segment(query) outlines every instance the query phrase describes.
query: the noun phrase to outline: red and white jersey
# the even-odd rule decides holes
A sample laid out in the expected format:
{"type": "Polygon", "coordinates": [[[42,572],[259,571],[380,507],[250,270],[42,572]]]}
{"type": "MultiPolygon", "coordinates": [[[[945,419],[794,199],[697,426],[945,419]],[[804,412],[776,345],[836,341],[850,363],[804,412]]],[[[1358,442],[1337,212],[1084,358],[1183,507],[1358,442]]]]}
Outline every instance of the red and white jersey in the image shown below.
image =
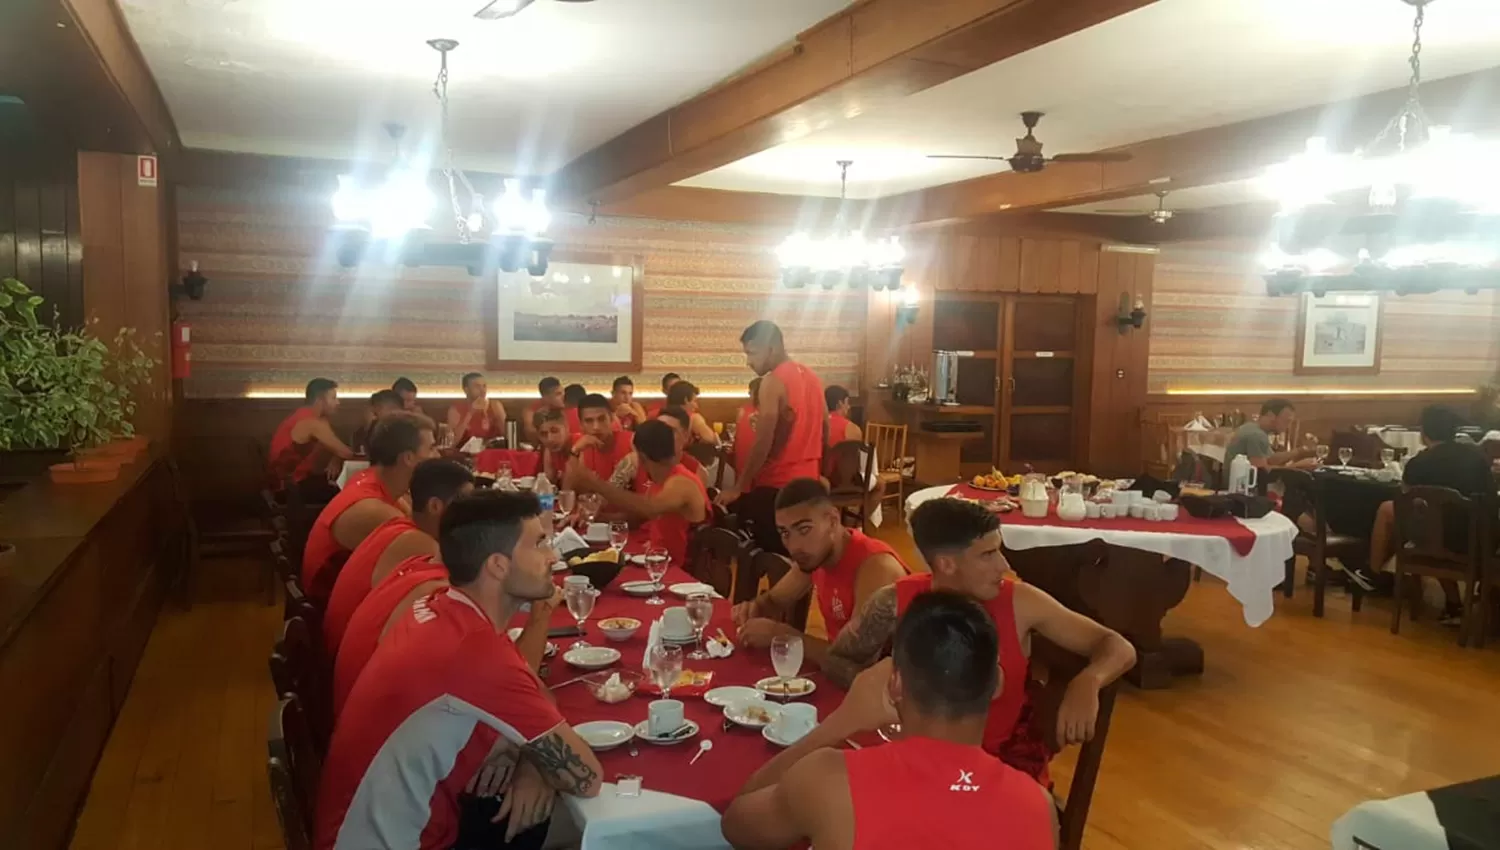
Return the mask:
{"type": "Polygon", "coordinates": [[[415,603],[381,643],[354,686],[338,720],[324,768],[318,798],[315,846],[320,850],[447,849],[456,841],[459,821],[458,797],[501,735],[518,746],[543,736],[565,721],[511,641],[467,595],[457,588],[445,588],[415,603]]]}

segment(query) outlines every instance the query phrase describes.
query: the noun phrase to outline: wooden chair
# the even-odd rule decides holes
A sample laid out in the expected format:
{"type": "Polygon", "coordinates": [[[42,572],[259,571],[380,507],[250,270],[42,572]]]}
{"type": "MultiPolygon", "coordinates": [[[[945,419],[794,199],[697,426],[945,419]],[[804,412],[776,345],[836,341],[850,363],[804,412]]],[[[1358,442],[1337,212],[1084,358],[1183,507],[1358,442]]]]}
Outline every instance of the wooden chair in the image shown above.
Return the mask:
{"type": "Polygon", "coordinates": [[[734,596],[736,566],[743,552],[741,537],[726,529],[715,527],[703,527],[694,534],[689,543],[687,558],[686,571],[698,581],[710,584],[723,598],[730,599],[734,596]]]}
{"type": "Polygon", "coordinates": [[[880,468],[874,473],[882,488],[878,498],[881,504],[890,499],[896,499],[898,518],[904,515],[905,493],[906,485],[910,478],[906,464],[908,431],[907,426],[878,423],[869,423],[865,430],[866,441],[874,451],[880,468]]]}
{"type": "Polygon", "coordinates": [[[331,733],[331,695],[329,691],[331,676],[329,665],[325,664],[319,646],[306,622],[300,617],[292,617],[284,622],[282,632],[269,659],[270,676],[279,697],[295,696],[299,699],[311,733],[314,750],[320,758],[326,753],[331,733]]]}
{"type": "Polygon", "coordinates": [[[267,739],[268,762],[267,767],[271,791],[282,833],[286,850],[311,850],[314,827],[315,800],[321,769],[321,760],[313,745],[312,734],[299,700],[294,696],[286,696],[276,705],[269,719],[267,739]]]}
{"type": "MultiPolygon", "coordinates": [[[[1459,645],[1466,648],[1472,636],[1477,646],[1483,647],[1487,604],[1476,604],[1480,595],[1492,592],[1496,582],[1486,576],[1487,562],[1494,559],[1493,520],[1494,505],[1492,497],[1482,495],[1469,498],[1447,487],[1414,486],[1406,489],[1394,500],[1396,527],[1395,593],[1391,633],[1399,633],[1406,576],[1424,576],[1461,583],[1464,594],[1462,617],[1459,632],[1459,645]],[[1466,552],[1457,552],[1448,547],[1447,530],[1457,517],[1462,517],[1466,530],[1466,552]]],[[[1420,604],[1420,593],[1410,599],[1413,620],[1420,604]]]]}
{"type": "MultiPolygon", "coordinates": [[[[750,554],[751,572],[755,577],[757,587],[761,577],[767,578],[768,586],[774,586],[792,567],[791,562],[777,554],[761,550],[750,554]]],[[[800,600],[786,616],[784,622],[800,631],[806,631],[812,594],[810,592],[800,600]]],[[[750,598],[754,598],[753,592],[750,598]]]]}
{"type": "MultiPolygon", "coordinates": [[[[1068,686],[1088,665],[1089,659],[1071,652],[1033,633],[1030,669],[1032,682],[1028,684],[1033,706],[1032,728],[1055,754],[1064,748],[1058,738],[1056,719],[1068,686]]],[[[1119,685],[1117,681],[1100,690],[1094,737],[1081,745],[1065,800],[1062,804],[1059,820],[1059,850],[1079,850],[1095,785],[1100,767],[1119,685]]]]}
{"type": "Polygon", "coordinates": [[[873,467],[876,454],[859,441],[850,440],[840,442],[825,450],[822,465],[822,476],[828,483],[832,503],[837,507],[846,523],[851,519],[856,520],[859,528],[869,532],[866,505],[870,495],[869,481],[874,473],[873,467]]]}
{"type": "MultiPolygon", "coordinates": [[[[1287,560],[1282,590],[1285,597],[1292,598],[1294,590],[1296,554],[1308,558],[1308,568],[1314,582],[1313,615],[1323,617],[1328,568],[1326,558],[1337,557],[1348,567],[1352,568],[1366,560],[1369,542],[1351,535],[1330,533],[1327,527],[1323,488],[1311,473],[1300,469],[1272,468],[1267,475],[1268,484],[1280,484],[1284,489],[1281,512],[1300,528],[1293,542],[1294,556],[1287,560]],[[1303,516],[1308,517],[1308,524],[1298,521],[1303,516]],[[1304,530],[1309,523],[1315,531],[1304,530]]],[[[1356,613],[1362,606],[1363,592],[1351,582],[1351,606],[1356,613]]]]}

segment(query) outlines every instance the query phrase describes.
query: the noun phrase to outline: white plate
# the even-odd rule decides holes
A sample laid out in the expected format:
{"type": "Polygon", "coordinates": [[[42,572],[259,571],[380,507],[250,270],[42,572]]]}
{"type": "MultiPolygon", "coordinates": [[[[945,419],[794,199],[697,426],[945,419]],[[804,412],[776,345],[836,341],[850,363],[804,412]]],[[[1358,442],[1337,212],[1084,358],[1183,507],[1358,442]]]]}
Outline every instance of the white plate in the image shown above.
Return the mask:
{"type": "Polygon", "coordinates": [[[794,684],[805,686],[805,690],[800,690],[788,693],[784,693],[777,688],[781,681],[779,677],[772,676],[758,681],[755,685],[755,690],[762,694],[779,698],[795,699],[805,697],[813,693],[816,689],[815,683],[808,679],[801,677],[797,677],[787,680],[788,684],[794,684]]]}
{"type": "Polygon", "coordinates": [[[708,704],[723,708],[737,702],[748,700],[760,700],[762,696],[757,690],[751,687],[739,686],[724,686],[708,690],[704,695],[704,699],[708,704]]]}
{"type": "Polygon", "coordinates": [[[771,743],[783,748],[792,746],[796,741],[786,741],[776,736],[773,732],[773,726],[767,725],[761,729],[763,738],[771,743]]]}
{"type": "Polygon", "coordinates": [[[751,728],[763,728],[768,726],[780,712],[780,706],[769,702],[763,699],[758,699],[742,701],[728,705],[723,710],[724,717],[735,724],[751,728]],[[746,711],[752,707],[766,712],[766,719],[760,720],[751,716],[746,711]]]}
{"type": "Polygon", "coordinates": [[[675,636],[664,634],[660,635],[663,642],[667,643],[681,645],[696,643],[696,636],[691,634],[684,636],[675,636]]]}
{"type": "Polygon", "coordinates": [[[703,593],[711,595],[715,595],[714,589],[711,585],[700,582],[685,582],[671,585],[667,588],[671,593],[681,596],[685,598],[691,595],[699,593],[703,593]]]}
{"type": "Polygon", "coordinates": [[[627,723],[615,721],[594,721],[575,725],[573,729],[593,750],[600,751],[611,750],[629,742],[635,735],[634,727],[627,723]]]}
{"type": "MultiPolygon", "coordinates": [[[[549,658],[556,654],[558,648],[556,644],[548,640],[544,650],[544,658],[549,658]]],[[[518,640],[523,630],[521,627],[513,627],[508,630],[507,634],[513,642],[518,640]]]]}
{"type": "Polygon", "coordinates": [[[525,476],[517,478],[513,478],[513,482],[518,489],[525,490],[531,490],[535,482],[535,476],[525,476]]]}
{"type": "Polygon", "coordinates": [[[635,554],[626,556],[626,562],[632,565],[644,567],[646,563],[644,554],[635,554]]]}
{"type": "Polygon", "coordinates": [[[635,737],[642,741],[660,746],[668,746],[682,743],[695,737],[698,733],[700,726],[694,721],[689,719],[684,722],[689,728],[688,732],[680,737],[673,739],[661,739],[651,737],[648,733],[648,720],[641,721],[634,726],[635,737]]]}
{"type": "Polygon", "coordinates": [[[660,585],[647,581],[631,581],[620,584],[620,589],[628,595],[640,597],[648,597],[654,595],[664,588],[660,585]]]}
{"type": "Polygon", "coordinates": [[[575,667],[587,670],[596,670],[605,668],[619,661],[622,654],[614,648],[589,646],[570,649],[563,656],[564,661],[575,667]]]}

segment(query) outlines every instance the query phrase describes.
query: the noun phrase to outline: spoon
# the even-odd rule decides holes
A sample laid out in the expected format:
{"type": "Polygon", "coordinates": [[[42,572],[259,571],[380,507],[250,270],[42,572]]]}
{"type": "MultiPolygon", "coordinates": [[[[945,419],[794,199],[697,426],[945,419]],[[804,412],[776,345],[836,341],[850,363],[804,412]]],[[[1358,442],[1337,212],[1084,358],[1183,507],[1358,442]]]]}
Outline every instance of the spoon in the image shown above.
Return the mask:
{"type": "Polygon", "coordinates": [[[696,762],[702,755],[712,749],[713,744],[711,740],[706,739],[701,742],[698,751],[689,762],[690,766],[696,762]]]}

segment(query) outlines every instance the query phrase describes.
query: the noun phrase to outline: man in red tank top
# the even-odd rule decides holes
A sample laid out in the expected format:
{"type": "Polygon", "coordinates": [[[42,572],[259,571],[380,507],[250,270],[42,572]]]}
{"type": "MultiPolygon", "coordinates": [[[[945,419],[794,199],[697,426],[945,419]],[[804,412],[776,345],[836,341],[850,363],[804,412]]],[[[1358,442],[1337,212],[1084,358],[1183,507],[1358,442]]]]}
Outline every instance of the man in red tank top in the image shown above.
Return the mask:
{"type": "Polygon", "coordinates": [[[824,392],[826,405],[828,412],[828,422],[826,445],[830,447],[844,441],[863,441],[862,430],[848,418],[851,410],[850,392],[842,386],[834,385],[826,388],[824,392]]]}
{"type": "MultiPolygon", "coordinates": [[[[748,383],[748,403],[740,408],[737,415],[733,446],[735,476],[731,481],[742,481],[742,472],[746,467],[749,453],[755,442],[757,405],[759,389],[762,379],[758,376],[748,383]]],[[[753,489],[753,482],[745,481],[743,489],[753,489]]]]}
{"type": "Polygon", "coordinates": [[[393,390],[379,390],[370,396],[364,424],[355,432],[353,442],[356,452],[363,455],[367,452],[369,435],[378,419],[385,414],[405,410],[400,395],[393,390]]]}
{"type": "Polygon", "coordinates": [[[315,378],[305,386],[305,403],[280,423],[271,440],[268,459],[268,484],[273,492],[281,493],[289,478],[298,487],[304,500],[314,504],[328,501],[338,491],[329,478],[331,460],[348,460],[354,456],[353,451],[334,434],[329,419],[338,406],[337,383],[326,378],[315,378]]]}
{"type": "Polygon", "coordinates": [[[679,461],[680,451],[672,428],[659,419],[641,423],[635,432],[635,451],[650,483],[644,493],[636,493],[617,486],[585,469],[578,481],[579,490],[599,492],[610,505],[647,520],[647,532],[652,542],[666,548],[674,563],[680,566],[684,563],[691,528],[707,521],[711,513],[706,489],[698,476],[679,461]]]}
{"type": "Polygon", "coordinates": [[[623,458],[633,450],[633,432],[615,429],[609,400],[598,394],[587,394],[576,404],[584,434],[573,443],[572,453],[579,461],[580,465],[596,477],[607,480],[623,458]]]}
{"type": "Polygon", "coordinates": [[[1053,850],[1057,842],[1055,811],[1050,795],[1024,774],[988,756],[980,746],[990,703],[996,691],[1017,684],[999,678],[996,662],[999,640],[996,627],[981,607],[961,593],[933,592],[916,599],[896,630],[892,657],[861,673],[842,704],[825,721],[754,774],[723,816],[722,831],[735,847],[785,847],[806,841],[819,850],[908,850],[913,847],[948,850],[1053,850]],[[899,720],[901,738],[890,744],[856,750],[841,749],[847,737],[899,720]]]}
{"type": "Polygon", "coordinates": [[[472,372],[462,376],[461,385],[466,398],[450,407],[447,416],[447,423],[455,438],[455,447],[461,447],[473,436],[485,441],[505,436],[506,413],[500,401],[488,399],[486,382],[482,373],[472,372]]]}
{"type": "Polygon", "coordinates": [[[616,377],[612,384],[611,403],[616,422],[625,430],[634,430],[637,424],[646,420],[647,416],[644,407],[633,399],[634,387],[633,381],[627,376],[616,377]]]}
{"type": "Polygon", "coordinates": [[[392,385],[391,390],[398,394],[402,403],[402,409],[414,413],[421,413],[422,411],[417,399],[418,395],[418,387],[412,380],[406,377],[399,377],[392,385]]]}
{"type": "Polygon", "coordinates": [[[301,583],[309,598],[326,604],[339,570],[350,553],[381,524],[405,513],[398,500],[407,493],[414,470],[421,461],[437,457],[432,422],[421,415],[399,412],[386,415],[377,424],[370,438],[370,470],[350,481],[320,513],[308,536],[301,567],[301,583]]]}
{"type": "Polygon", "coordinates": [[[566,419],[561,410],[543,407],[533,415],[532,425],[538,436],[539,472],[546,475],[553,485],[563,486],[567,468],[571,457],[571,440],[566,419]]]}
{"type": "Polygon", "coordinates": [[[758,545],[764,550],[787,555],[775,526],[775,492],[797,478],[817,478],[824,445],[825,402],[821,381],[812,370],[788,357],[780,327],[763,319],[748,326],[740,337],[749,367],[761,377],[755,439],[735,484],[719,494],[719,504],[734,505],[735,512],[746,522],[758,545]]]}
{"type": "Polygon", "coordinates": [[[795,479],[780,491],[776,504],[776,523],[783,543],[797,568],[788,571],[772,588],[748,602],[735,606],[732,614],[742,645],[753,648],[768,648],[775,635],[800,633],[784,621],[796,605],[814,591],[827,631],[827,640],[803,635],[804,656],[820,666],[831,642],[835,640],[861,606],[874,592],[899,580],[909,571],[889,545],[842,524],[839,509],[832,504],[828,489],[817,479],[795,479]]]}
{"type": "Polygon", "coordinates": [[[1064,745],[1083,742],[1091,737],[1098,712],[1098,691],[1128,671],[1136,661],[1135,649],[1121,635],[1064,606],[1038,588],[1012,580],[1002,549],[999,517],[978,504],[959,499],[942,498],[923,503],[909,518],[914,540],[932,573],[909,576],[873,594],[850,626],[843,631],[830,649],[823,668],[830,680],[842,686],[852,681],[858,672],[876,663],[889,645],[900,616],[912,599],[925,590],[948,590],[968,595],[986,608],[1000,632],[1000,660],[1005,681],[1023,684],[1006,688],[992,704],[984,742],[986,750],[1044,782],[1049,754],[1029,722],[1030,708],[1024,696],[1031,634],[1035,633],[1068,650],[1091,659],[1089,665],[1071,683],[1058,716],[1058,735],[1064,745]]]}
{"type": "MultiPolygon", "coordinates": [[[[707,488],[708,484],[702,463],[685,451],[690,439],[688,428],[690,416],[684,409],[669,406],[662,409],[655,418],[672,428],[680,464],[699,477],[707,488]]],[[[639,461],[639,452],[633,452],[622,459],[609,478],[610,483],[618,487],[629,489],[636,493],[645,493],[652,484],[644,466],[639,461]]]]}

